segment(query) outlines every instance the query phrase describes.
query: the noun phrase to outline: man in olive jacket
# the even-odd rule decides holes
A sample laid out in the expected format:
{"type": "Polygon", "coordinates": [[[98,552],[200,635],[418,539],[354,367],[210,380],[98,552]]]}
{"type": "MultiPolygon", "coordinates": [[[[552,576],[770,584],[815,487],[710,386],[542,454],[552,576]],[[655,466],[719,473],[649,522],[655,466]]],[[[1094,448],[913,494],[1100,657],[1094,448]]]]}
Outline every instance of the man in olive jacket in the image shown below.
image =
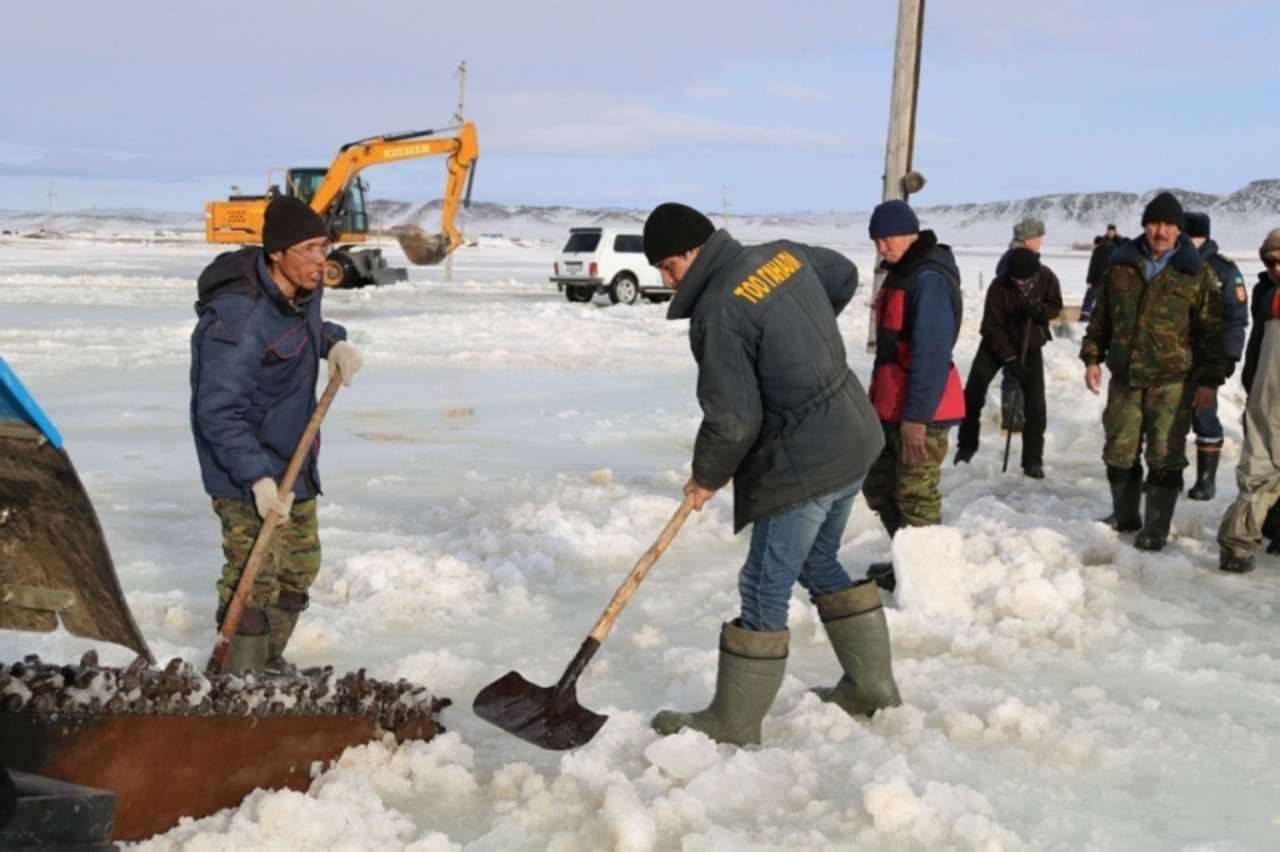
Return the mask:
{"type": "Polygon", "coordinates": [[[747,248],[685,204],[665,203],[654,209],[644,227],[644,253],[674,291],[667,318],[690,320],[689,338],[698,369],[697,396],[704,415],[694,446],[691,477],[683,490],[699,511],[719,489],[734,481],[734,531],[753,525],[750,548],[739,578],[741,616],[722,626],[716,691],[709,708],[696,713],[660,712],[651,723],[660,734],[671,734],[689,726],[722,743],[759,744],[761,723],[782,682],[789,647],[788,608],[792,586],[798,581],[814,600],[845,674],[837,686],[819,693],[852,714],[867,714],[900,702],[891,671],[888,631],[875,584],[865,581],[855,584],[837,558],[843,532],[861,483],[883,443],[877,416],[858,380],[849,369],[836,317],[848,304],[857,288],[857,267],[835,250],[782,241],[747,248]]]}
{"type": "Polygon", "coordinates": [[[1114,515],[1108,520],[1118,531],[1140,531],[1134,543],[1141,550],[1160,551],[1166,543],[1177,498],[1182,488],[1182,469],[1186,467],[1185,442],[1193,412],[1216,405],[1216,389],[1223,383],[1226,369],[1223,341],[1223,308],[1215,276],[1185,234],[1185,217],[1181,205],[1172,194],[1163,191],[1149,202],[1142,216],[1143,235],[1118,246],[1104,278],[1081,350],[1087,388],[1097,395],[1101,386],[1101,365],[1104,360],[1112,374],[1103,419],[1106,436],[1103,456],[1112,493],[1114,515]],[[1147,468],[1145,519],[1139,513],[1143,471],[1139,458],[1144,442],[1147,468]]]}

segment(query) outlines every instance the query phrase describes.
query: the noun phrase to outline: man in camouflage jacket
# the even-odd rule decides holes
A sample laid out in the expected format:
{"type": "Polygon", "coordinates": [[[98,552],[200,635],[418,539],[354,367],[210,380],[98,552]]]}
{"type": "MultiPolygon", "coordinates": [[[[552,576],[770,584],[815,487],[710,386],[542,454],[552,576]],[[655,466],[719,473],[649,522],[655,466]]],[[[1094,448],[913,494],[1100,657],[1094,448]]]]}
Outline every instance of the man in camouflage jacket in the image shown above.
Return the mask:
{"type": "Polygon", "coordinates": [[[1148,204],[1142,216],[1143,235],[1119,245],[1107,270],[1081,350],[1087,388],[1096,394],[1101,388],[1101,365],[1104,361],[1112,374],[1103,419],[1105,434],[1104,460],[1111,489],[1114,512],[1108,520],[1119,531],[1140,531],[1134,546],[1158,552],[1166,543],[1176,501],[1182,487],[1182,469],[1187,466],[1185,442],[1193,412],[1216,405],[1216,390],[1225,380],[1222,301],[1214,274],[1182,231],[1186,221],[1181,205],[1173,195],[1163,191],[1148,204]],[[1142,490],[1142,468],[1139,456],[1145,447],[1147,466],[1145,519],[1138,509],[1142,490]]]}

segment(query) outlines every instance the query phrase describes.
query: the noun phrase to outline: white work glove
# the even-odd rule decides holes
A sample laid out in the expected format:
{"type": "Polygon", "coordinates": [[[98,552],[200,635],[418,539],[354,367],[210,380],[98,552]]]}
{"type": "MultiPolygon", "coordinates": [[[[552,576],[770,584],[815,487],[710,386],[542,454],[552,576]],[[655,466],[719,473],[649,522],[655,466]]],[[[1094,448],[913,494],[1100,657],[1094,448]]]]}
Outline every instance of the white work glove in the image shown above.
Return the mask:
{"type": "Polygon", "coordinates": [[[357,349],[346,341],[339,341],[330,348],[327,358],[329,366],[329,376],[330,382],[335,373],[341,378],[344,386],[350,386],[355,375],[363,365],[363,357],[357,349]]]}
{"type": "Polygon", "coordinates": [[[265,477],[256,481],[252,487],[256,510],[264,521],[269,511],[274,511],[280,521],[288,521],[295,496],[291,491],[283,501],[279,496],[277,483],[271,477],[265,477]]]}

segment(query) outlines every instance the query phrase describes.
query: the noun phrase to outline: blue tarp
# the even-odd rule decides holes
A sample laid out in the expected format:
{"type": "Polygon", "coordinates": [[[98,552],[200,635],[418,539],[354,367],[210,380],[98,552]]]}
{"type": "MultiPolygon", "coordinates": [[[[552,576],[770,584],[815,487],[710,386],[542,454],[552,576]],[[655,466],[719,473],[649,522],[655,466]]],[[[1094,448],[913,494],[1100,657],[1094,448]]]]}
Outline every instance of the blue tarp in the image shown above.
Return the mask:
{"type": "Polygon", "coordinates": [[[60,449],[63,443],[61,435],[2,357],[0,357],[0,421],[15,421],[28,424],[41,431],[54,447],[60,449]]]}

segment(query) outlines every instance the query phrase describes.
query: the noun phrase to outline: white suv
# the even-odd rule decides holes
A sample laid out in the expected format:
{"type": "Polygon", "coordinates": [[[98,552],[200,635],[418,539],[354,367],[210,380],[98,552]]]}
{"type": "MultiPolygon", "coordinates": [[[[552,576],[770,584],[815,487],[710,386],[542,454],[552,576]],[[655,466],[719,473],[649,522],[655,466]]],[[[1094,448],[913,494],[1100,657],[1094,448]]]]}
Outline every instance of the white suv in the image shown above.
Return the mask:
{"type": "Polygon", "coordinates": [[[660,302],[672,298],[674,292],[662,286],[660,273],[648,263],[643,251],[643,238],[641,234],[623,232],[595,227],[571,228],[569,239],[553,264],[554,275],[550,278],[571,302],[589,302],[596,292],[607,293],[612,303],[632,304],[642,295],[649,301],[660,302]]]}

